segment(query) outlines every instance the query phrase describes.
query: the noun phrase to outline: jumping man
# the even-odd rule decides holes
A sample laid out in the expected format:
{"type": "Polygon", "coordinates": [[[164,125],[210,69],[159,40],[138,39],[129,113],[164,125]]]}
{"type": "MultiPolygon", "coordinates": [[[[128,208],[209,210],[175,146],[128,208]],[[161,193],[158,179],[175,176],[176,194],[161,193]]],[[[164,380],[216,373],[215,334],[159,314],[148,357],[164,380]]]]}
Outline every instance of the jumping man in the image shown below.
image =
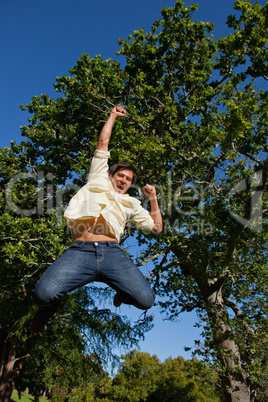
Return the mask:
{"type": "Polygon", "coordinates": [[[53,262],[37,283],[34,290],[34,296],[40,307],[32,322],[32,331],[37,332],[42,329],[47,321],[54,313],[58,307],[62,296],[66,293],[85,285],[93,281],[98,281],[109,285],[117,292],[114,299],[114,305],[118,306],[122,303],[133,305],[140,309],[148,309],[153,305],[155,296],[147,280],[138,268],[127,256],[119,244],[120,238],[124,232],[125,225],[129,221],[135,224],[137,228],[159,233],[162,229],[162,219],[157,199],[155,187],[147,184],[143,188],[144,194],[149,197],[151,213],[143,208],[139,200],[128,195],[127,191],[136,178],[136,171],[134,167],[126,162],[120,162],[112,166],[109,173],[108,163],[109,153],[108,146],[114,124],[117,118],[125,117],[126,113],[124,108],[118,106],[113,108],[100,134],[97,148],[92,161],[87,183],[75,195],[71,200],[64,214],[72,235],[72,243],[60,258],[53,262]]]}

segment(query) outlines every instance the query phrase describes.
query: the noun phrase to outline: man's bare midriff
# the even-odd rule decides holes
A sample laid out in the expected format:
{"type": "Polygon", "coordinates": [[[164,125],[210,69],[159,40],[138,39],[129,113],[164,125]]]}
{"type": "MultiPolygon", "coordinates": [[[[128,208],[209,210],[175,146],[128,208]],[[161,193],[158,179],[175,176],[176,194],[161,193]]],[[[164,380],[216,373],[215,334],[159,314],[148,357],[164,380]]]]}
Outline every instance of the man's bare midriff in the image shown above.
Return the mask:
{"type": "Polygon", "coordinates": [[[88,241],[92,242],[99,241],[113,241],[118,242],[118,241],[110,230],[109,226],[101,214],[98,218],[84,219],[76,220],[72,222],[72,241],[88,241]]]}

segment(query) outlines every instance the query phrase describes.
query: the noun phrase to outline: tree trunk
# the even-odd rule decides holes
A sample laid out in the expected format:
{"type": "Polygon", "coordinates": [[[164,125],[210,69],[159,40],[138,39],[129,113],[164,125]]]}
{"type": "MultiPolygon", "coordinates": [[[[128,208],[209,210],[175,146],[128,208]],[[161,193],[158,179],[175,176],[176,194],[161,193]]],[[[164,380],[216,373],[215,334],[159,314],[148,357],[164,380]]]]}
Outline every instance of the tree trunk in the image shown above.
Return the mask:
{"type": "Polygon", "coordinates": [[[13,372],[15,361],[15,354],[17,341],[16,337],[12,337],[12,338],[9,343],[9,351],[7,359],[7,362],[3,371],[1,380],[0,389],[0,401],[3,402],[9,402],[14,388],[14,381],[13,372]]]}
{"type": "Polygon", "coordinates": [[[207,297],[207,311],[211,326],[216,349],[217,358],[224,370],[222,374],[222,381],[226,397],[226,401],[235,402],[250,402],[250,389],[247,383],[247,378],[241,366],[241,356],[233,334],[231,326],[229,324],[229,319],[222,294],[221,289],[218,289],[207,297]]]}
{"type": "Polygon", "coordinates": [[[19,376],[23,366],[23,364],[27,356],[26,354],[22,357],[16,360],[15,352],[16,354],[17,341],[17,337],[13,336],[9,342],[7,349],[9,349],[6,360],[6,363],[3,369],[0,386],[0,402],[9,402],[11,398],[14,387],[15,381],[19,376]]]}
{"type": "Polygon", "coordinates": [[[7,351],[6,348],[6,342],[2,339],[0,339],[0,340],[2,343],[1,359],[0,362],[0,379],[2,378],[4,370],[5,364],[5,359],[7,351]]]}

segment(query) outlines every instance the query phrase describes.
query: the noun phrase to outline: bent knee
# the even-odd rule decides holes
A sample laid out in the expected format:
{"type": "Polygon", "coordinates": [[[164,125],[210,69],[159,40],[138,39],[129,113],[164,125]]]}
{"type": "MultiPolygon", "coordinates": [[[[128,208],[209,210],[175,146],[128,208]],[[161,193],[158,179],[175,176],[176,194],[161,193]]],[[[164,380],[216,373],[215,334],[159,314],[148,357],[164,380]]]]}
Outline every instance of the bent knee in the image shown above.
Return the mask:
{"type": "Polygon", "coordinates": [[[138,308],[143,310],[147,310],[153,306],[155,299],[155,294],[150,288],[150,291],[147,291],[140,294],[137,300],[138,305],[137,306],[138,308]]]}
{"type": "Polygon", "coordinates": [[[55,302],[59,301],[61,298],[61,294],[60,290],[58,286],[53,286],[52,287],[50,283],[42,282],[37,282],[32,292],[34,300],[39,305],[45,305],[52,304],[55,302]]]}

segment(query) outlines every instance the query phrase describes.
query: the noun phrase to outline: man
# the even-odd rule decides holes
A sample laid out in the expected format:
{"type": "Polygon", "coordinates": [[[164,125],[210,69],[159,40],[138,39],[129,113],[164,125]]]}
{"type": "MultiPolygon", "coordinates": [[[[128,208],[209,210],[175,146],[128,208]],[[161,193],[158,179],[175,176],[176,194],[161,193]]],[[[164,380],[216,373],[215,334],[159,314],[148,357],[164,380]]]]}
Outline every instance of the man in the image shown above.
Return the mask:
{"type": "Polygon", "coordinates": [[[116,307],[123,303],[134,305],[140,309],[148,309],[153,305],[155,296],[148,282],[141,272],[126,255],[118,243],[126,225],[127,221],[132,221],[139,228],[160,233],[162,229],[162,219],[157,200],[155,187],[148,184],[143,188],[144,194],[150,198],[151,215],[141,205],[140,201],[128,195],[127,192],[136,177],[136,169],[125,161],[112,166],[108,175],[108,163],[109,153],[108,146],[114,124],[117,118],[126,116],[125,109],[119,106],[113,108],[100,134],[97,148],[92,162],[87,184],[72,198],[64,214],[72,234],[72,243],[62,256],[51,265],[36,284],[34,291],[34,296],[40,307],[32,323],[32,332],[38,332],[55,312],[63,295],[68,292],[94,281],[99,281],[107,284],[117,291],[114,301],[116,307]]]}

